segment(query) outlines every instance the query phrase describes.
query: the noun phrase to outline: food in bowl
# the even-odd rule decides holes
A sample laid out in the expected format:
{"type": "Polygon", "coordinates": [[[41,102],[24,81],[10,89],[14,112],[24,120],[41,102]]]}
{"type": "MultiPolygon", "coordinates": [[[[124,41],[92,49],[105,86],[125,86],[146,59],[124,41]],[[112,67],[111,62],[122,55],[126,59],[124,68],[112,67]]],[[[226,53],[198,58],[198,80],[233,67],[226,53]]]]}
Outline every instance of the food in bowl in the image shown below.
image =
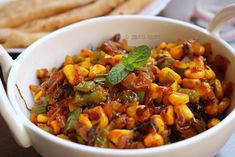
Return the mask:
{"type": "Polygon", "coordinates": [[[202,44],[194,40],[185,40],[179,43],[167,43],[163,42],[157,46],[151,49],[145,45],[128,46],[126,39],[120,41],[120,34],[116,34],[110,39],[106,41],[102,41],[95,50],[82,49],[81,52],[73,56],[66,56],[63,64],[59,68],[45,69],[37,69],[37,76],[40,85],[30,85],[30,90],[34,97],[34,105],[31,110],[30,120],[40,128],[61,138],[71,141],[86,145],[105,148],[130,149],[153,147],[169,144],[189,138],[203,132],[219,123],[226,115],[226,111],[230,105],[230,97],[233,90],[233,83],[229,81],[225,80],[225,74],[229,61],[224,56],[217,55],[214,59],[210,58],[212,51],[210,43],[202,44]]]}

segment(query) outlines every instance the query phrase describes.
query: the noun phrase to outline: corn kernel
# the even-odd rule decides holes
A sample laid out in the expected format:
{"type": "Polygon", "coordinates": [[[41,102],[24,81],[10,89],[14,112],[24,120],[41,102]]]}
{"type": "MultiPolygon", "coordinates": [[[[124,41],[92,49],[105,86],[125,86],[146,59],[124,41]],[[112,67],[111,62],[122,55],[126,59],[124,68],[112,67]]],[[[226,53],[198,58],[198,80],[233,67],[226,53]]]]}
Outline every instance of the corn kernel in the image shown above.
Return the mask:
{"type": "Polygon", "coordinates": [[[61,128],[58,121],[57,120],[53,120],[50,124],[53,130],[54,134],[56,134],[60,133],[61,128]]]}
{"type": "Polygon", "coordinates": [[[152,57],[149,57],[148,60],[148,62],[154,62],[156,60],[152,57]]]}
{"type": "Polygon", "coordinates": [[[48,120],[48,118],[46,114],[41,114],[37,115],[37,122],[44,123],[46,123],[48,120]]]}
{"type": "Polygon", "coordinates": [[[171,50],[170,49],[177,46],[177,43],[168,43],[166,47],[167,50],[171,50]]]}
{"type": "Polygon", "coordinates": [[[89,71],[85,68],[81,66],[79,66],[79,68],[81,72],[81,74],[85,77],[88,75],[89,71]]]}
{"type": "Polygon", "coordinates": [[[172,105],[168,105],[170,106],[166,106],[168,107],[160,113],[162,114],[160,114],[162,118],[167,125],[172,125],[176,122],[175,121],[174,109],[172,105]]]}
{"type": "Polygon", "coordinates": [[[169,96],[169,100],[172,105],[184,105],[188,103],[189,101],[189,96],[186,94],[180,93],[178,92],[174,92],[169,96]]]}
{"type": "Polygon", "coordinates": [[[151,52],[151,57],[155,58],[157,54],[157,53],[156,49],[152,49],[151,52]]]}
{"type": "Polygon", "coordinates": [[[69,140],[69,137],[64,134],[60,134],[58,135],[57,136],[57,137],[67,140],[69,140]]]}
{"type": "Polygon", "coordinates": [[[164,42],[162,42],[159,46],[160,49],[165,49],[167,46],[168,45],[164,42]]]}
{"type": "Polygon", "coordinates": [[[177,115],[177,117],[182,117],[183,116],[184,117],[186,121],[191,121],[192,120],[194,116],[192,112],[188,107],[187,105],[177,105],[173,107],[175,108],[174,109],[177,115]]]}
{"type": "Polygon", "coordinates": [[[88,128],[90,129],[92,126],[92,124],[88,117],[88,114],[80,114],[79,118],[79,122],[84,125],[88,128]]]}
{"type": "Polygon", "coordinates": [[[165,128],[165,124],[160,115],[153,115],[152,117],[151,115],[151,120],[158,129],[158,133],[161,134],[164,132],[165,128]]]}
{"type": "Polygon", "coordinates": [[[68,105],[70,113],[71,112],[72,112],[79,107],[74,103],[69,103],[68,105]]]}
{"type": "Polygon", "coordinates": [[[176,80],[171,86],[171,88],[174,90],[172,91],[177,91],[178,89],[178,82],[176,80]]]}
{"type": "Polygon", "coordinates": [[[75,73],[74,66],[70,64],[68,65],[66,65],[63,69],[63,71],[69,83],[73,85],[75,84],[75,73]]]}
{"type": "Polygon", "coordinates": [[[179,45],[170,49],[170,53],[174,59],[180,60],[181,59],[184,57],[183,47],[182,43],[181,45],[179,45]]]}
{"type": "Polygon", "coordinates": [[[137,103],[135,103],[131,104],[127,109],[126,112],[128,116],[129,117],[135,117],[136,113],[136,112],[138,105],[137,103]]]}
{"type": "Polygon", "coordinates": [[[218,99],[224,98],[223,97],[224,93],[223,90],[222,85],[220,81],[221,80],[216,79],[215,82],[215,94],[218,99]]]}
{"type": "Polygon", "coordinates": [[[105,66],[99,64],[95,64],[97,65],[92,66],[90,70],[88,75],[89,79],[95,79],[93,78],[99,74],[105,74],[106,73],[106,69],[105,66]]]}
{"type": "Polygon", "coordinates": [[[87,49],[82,49],[80,53],[80,56],[85,57],[91,57],[93,54],[93,52],[87,49]]]}
{"type": "Polygon", "coordinates": [[[65,60],[63,64],[63,66],[65,66],[69,64],[74,64],[73,59],[72,60],[71,56],[67,55],[65,58],[65,60]]]}
{"type": "MultiPolygon", "coordinates": [[[[93,114],[98,114],[99,118],[99,124],[100,128],[105,128],[108,124],[109,122],[108,118],[105,113],[102,107],[101,106],[97,106],[97,107],[90,109],[89,112],[90,114],[95,113],[93,114]]],[[[98,121],[93,121],[92,124],[96,123],[98,121]]]]}
{"type": "Polygon", "coordinates": [[[108,134],[108,136],[109,140],[110,140],[115,144],[117,144],[120,137],[125,136],[131,138],[132,138],[134,134],[133,131],[124,129],[113,129],[115,130],[111,130],[108,134]]]}
{"type": "Polygon", "coordinates": [[[208,125],[207,123],[208,128],[212,128],[213,127],[219,123],[220,123],[220,120],[216,118],[211,118],[213,119],[209,120],[208,125]]]}
{"type": "Polygon", "coordinates": [[[190,69],[186,69],[184,72],[184,76],[187,78],[196,79],[200,79],[205,77],[205,71],[203,70],[198,71],[194,72],[190,69]]]}
{"type": "Polygon", "coordinates": [[[207,104],[205,107],[205,113],[209,115],[216,116],[218,113],[218,104],[216,103],[210,103],[212,104],[207,104]]]}
{"type": "Polygon", "coordinates": [[[122,59],[123,55],[122,54],[118,54],[113,57],[114,58],[120,60],[122,59]]]}
{"type": "Polygon", "coordinates": [[[216,76],[213,70],[208,66],[206,66],[205,71],[205,78],[211,80],[215,79],[216,77],[216,76]]]}
{"type": "Polygon", "coordinates": [[[165,68],[163,68],[159,73],[159,79],[161,83],[166,83],[170,84],[168,83],[174,83],[172,82],[177,81],[179,84],[181,81],[181,76],[171,69],[167,67],[165,68]]]}
{"type": "Polygon", "coordinates": [[[91,59],[89,58],[85,58],[85,60],[79,64],[81,66],[87,69],[88,69],[92,66],[91,61],[91,59]]]}
{"type": "Polygon", "coordinates": [[[164,140],[162,136],[156,133],[151,133],[147,135],[144,139],[144,144],[147,148],[148,147],[160,146],[164,144],[164,140]]]}
{"type": "Polygon", "coordinates": [[[40,103],[40,100],[42,99],[40,99],[43,94],[43,93],[44,92],[40,91],[35,95],[34,100],[34,101],[36,104],[40,103]]]}
{"type": "Polygon", "coordinates": [[[200,79],[192,79],[184,78],[182,81],[182,85],[186,88],[191,88],[189,89],[194,88],[195,88],[199,86],[201,83],[200,79]]]}

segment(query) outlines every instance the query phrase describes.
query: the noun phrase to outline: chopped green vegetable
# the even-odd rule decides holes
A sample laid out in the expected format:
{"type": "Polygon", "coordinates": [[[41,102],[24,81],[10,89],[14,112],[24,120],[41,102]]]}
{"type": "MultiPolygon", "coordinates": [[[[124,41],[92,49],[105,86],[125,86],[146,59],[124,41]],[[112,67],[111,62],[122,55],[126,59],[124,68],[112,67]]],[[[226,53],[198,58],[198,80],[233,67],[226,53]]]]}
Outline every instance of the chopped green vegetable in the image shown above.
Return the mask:
{"type": "Polygon", "coordinates": [[[111,69],[109,73],[108,74],[108,81],[113,85],[120,83],[128,74],[129,72],[134,70],[135,68],[139,68],[143,66],[147,61],[150,56],[151,52],[151,51],[148,46],[144,45],[137,47],[132,50],[128,56],[129,57],[122,57],[122,63],[117,65],[111,69]]]}
{"type": "Polygon", "coordinates": [[[145,92],[141,91],[137,91],[136,94],[137,94],[139,103],[142,104],[144,102],[144,98],[145,92]]]}
{"type": "Polygon", "coordinates": [[[68,132],[69,130],[73,129],[73,123],[76,122],[74,121],[78,119],[82,111],[82,109],[81,108],[77,108],[77,109],[70,113],[70,115],[68,117],[64,130],[64,132],[68,132]]]}
{"type": "Polygon", "coordinates": [[[85,60],[85,58],[79,55],[74,55],[73,57],[73,61],[76,65],[77,64],[85,60]]]}
{"type": "Polygon", "coordinates": [[[95,53],[94,51],[92,58],[91,57],[91,62],[92,64],[96,64],[105,57],[106,53],[102,51],[96,51],[95,53]]]}
{"type": "Polygon", "coordinates": [[[165,68],[166,67],[171,67],[172,63],[173,65],[174,59],[171,57],[166,57],[159,59],[159,60],[157,64],[157,66],[161,69],[165,68]]]}
{"type": "Polygon", "coordinates": [[[200,95],[198,91],[193,89],[180,88],[179,91],[180,92],[188,95],[189,96],[190,102],[195,103],[199,103],[200,95]]]}
{"type": "Polygon", "coordinates": [[[74,86],[74,90],[77,91],[85,93],[89,93],[93,91],[96,86],[95,82],[93,81],[84,81],[78,84],[79,85],[74,86]]]}
{"type": "Polygon", "coordinates": [[[34,105],[31,110],[31,113],[42,114],[47,113],[47,106],[49,105],[45,104],[37,104],[39,105],[34,105]]]}
{"type": "Polygon", "coordinates": [[[74,103],[78,104],[78,106],[82,106],[94,104],[98,104],[105,101],[106,99],[106,95],[107,95],[103,88],[99,86],[98,88],[94,89],[95,90],[91,93],[82,93],[76,92],[74,98],[74,103]]]}
{"type": "Polygon", "coordinates": [[[100,131],[97,135],[95,139],[95,144],[93,144],[97,147],[106,148],[108,148],[109,141],[108,138],[108,134],[111,128],[109,124],[107,127],[100,131]]]}

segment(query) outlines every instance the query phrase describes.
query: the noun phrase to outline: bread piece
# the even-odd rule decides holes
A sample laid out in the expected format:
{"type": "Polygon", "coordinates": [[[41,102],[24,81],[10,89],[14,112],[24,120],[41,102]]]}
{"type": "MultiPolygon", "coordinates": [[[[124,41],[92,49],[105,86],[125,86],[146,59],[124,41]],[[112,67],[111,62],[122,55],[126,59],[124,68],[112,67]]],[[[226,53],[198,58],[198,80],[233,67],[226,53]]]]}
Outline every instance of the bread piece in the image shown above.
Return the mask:
{"type": "Polygon", "coordinates": [[[25,48],[32,44],[33,42],[46,35],[48,33],[28,33],[17,31],[15,29],[15,32],[14,30],[3,45],[6,48],[25,48]]]}
{"type": "Polygon", "coordinates": [[[25,31],[34,32],[46,32],[53,31],[59,28],[66,26],[75,22],[90,18],[104,15],[110,12],[111,10],[119,5],[125,1],[126,0],[97,0],[96,2],[80,8],[76,8],[72,10],[44,19],[35,20],[20,27],[18,28],[25,31]]]}
{"type": "Polygon", "coordinates": [[[7,4],[3,4],[4,6],[5,7],[1,8],[0,15],[0,27],[16,27],[25,23],[36,19],[48,17],[65,11],[71,9],[78,7],[94,2],[94,0],[17,0],[10,2],[7,4]]]}
{"type": "Polygon", "coordinates": [[[128,1],[124,3],[115,9],[109,14],[111,15],[115,15],[130,14],[135,14],[139,12],[145,8],[143,7],[145,7],[153,1],[151,0],[128,0],[128,1]]]}

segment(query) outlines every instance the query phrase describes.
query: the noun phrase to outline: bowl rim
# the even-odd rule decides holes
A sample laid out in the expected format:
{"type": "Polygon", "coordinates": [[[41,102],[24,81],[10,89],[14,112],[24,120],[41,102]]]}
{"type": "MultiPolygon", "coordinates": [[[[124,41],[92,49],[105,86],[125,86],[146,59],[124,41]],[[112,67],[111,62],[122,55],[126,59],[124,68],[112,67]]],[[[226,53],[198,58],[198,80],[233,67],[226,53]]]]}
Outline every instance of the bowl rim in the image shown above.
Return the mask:
{"type": "Polygon", "coordinates": [[[156,147],[140,149],[133,149],[136,151],[130,151],[131,149],[120,149],[102,148],[91,146],[84,145],[64,140],[46,132],[42,130],[32,123],[29,119],[23,112],[20,108],[16,100],[15,95],[14,89],[15,91],[15,78],[16,74],[19,69],[19,65],[23,64],[25,59],[29,53],[46,41],[56,36],[75,28],[80,26],[92,24],[97,22],[117,20],[149,20],[165,22],[171,24],[176,24],[180,26],[192,29],[195,29],[200,32],[207,36],[211,37],[218,42],[219,42],[225,47],[226,47],[233,56],[233,59],[235,59],[235,51],[230,45],[220,38],[215,36],[216,35],[211,34],[206,30],[197,26],[185,22],[167,18],[163,17],[159,17],[136,15],[123,15],[121,16],[100,17],[96,18],[87,20],[77,23],[71,25],[58,30],[37,41],[30,46],[22,53],[18,57],[15,61],[9,74],[9,77],[7,83],[7,90],[8,96],[12,105],[18,116],[19,120],[21,120],[23,124],[26,128],[31,130],[42,138],[44,138],[56,144],[67,148],[96,154],[107,155],[137,155],[144,154],[161,153],[166,152],[172,150],[181,148],[187,145],[196,143],[203,139],[209,135],[214,134],[228,125],[233,121],[235,121],[235,109],[228,114],[219,124],[212,128],[191,138],[187,139],[167,145],[159,146],[161,147],[156,147]]]}

